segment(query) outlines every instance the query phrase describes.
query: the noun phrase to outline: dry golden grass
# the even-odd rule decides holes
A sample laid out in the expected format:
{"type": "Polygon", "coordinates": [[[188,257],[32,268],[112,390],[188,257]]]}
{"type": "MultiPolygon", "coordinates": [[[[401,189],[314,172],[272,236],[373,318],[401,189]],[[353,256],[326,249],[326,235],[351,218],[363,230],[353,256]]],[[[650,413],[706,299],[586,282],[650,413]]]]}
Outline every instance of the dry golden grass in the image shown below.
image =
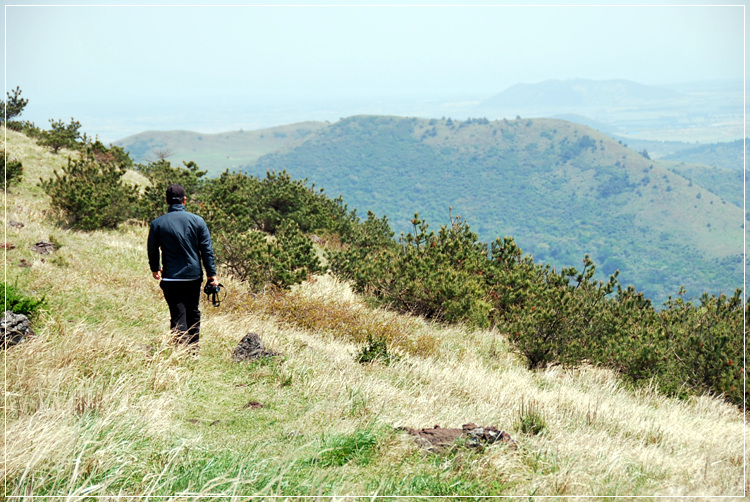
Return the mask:
{"type": "Polygon", "coordinates": [[[196,500],[207,495],[307,495],[340,500],[359,494],[555,496],[560,500],[609,496],[664,496],[669,500],[743,496],[745,418],[739,410],[713,397],[671,400],[648,390],[629,390],[610,371],[589,367],[528,371],[499,333],[438,325],[368,307],[347,285],[329,276],[319,276],[283,295],[250,296],[233,277],[219,277],[230,294],[219,309],[203,303],[201,354],[197,360],[170,343],[167,310],[156,281],[150,278],[145,253],[146,226],[130,224],[117,231],[81,233],[58,228],[51,222],[47,202],[33,181],[48,174],[60,159],[39,149],[22,136],[9,133],[10,150],[25,163],[26,181],[6,195],[6,240],[17,245],[6,254],[6,279],[29,293],[47,296],[49,307],[34,324],[38,336],[5,352],[4,474],[9,496],[60,495],[171,497],[166,500],[196,500]],[[409,436],[394,431],[395,427],[458,427],[469,422],[506,429],[518,444],[517,451],[492,446],[479,455],[462,452],[443,456],[423,453],[409,436]],[[325,450],[331,437],[350,437],[363,430],[378,432],[378,446],[370,463],[351,461],[340,467],[319,467],[309,460],[325,450]],[[231,363],[231,351],[248,331],[258,332],[268,347],[283,353],[283,357],[256,363],[231,363]],[[357,364],[356,355],[370,333],[385,337],[400,359],[390,364],[357,364]],[[526,435],[513,428],[522,407],[533,401],[547,427],[540,435],[526,435]],[[52,255],[40,256],[27,248],[51,235],[63,246],[52,255]],[[10,218],[25,223],[22,229],[7,227],[10,218]],[[266,405],[259,409],[244,408],[250,400],[266,405]]]}

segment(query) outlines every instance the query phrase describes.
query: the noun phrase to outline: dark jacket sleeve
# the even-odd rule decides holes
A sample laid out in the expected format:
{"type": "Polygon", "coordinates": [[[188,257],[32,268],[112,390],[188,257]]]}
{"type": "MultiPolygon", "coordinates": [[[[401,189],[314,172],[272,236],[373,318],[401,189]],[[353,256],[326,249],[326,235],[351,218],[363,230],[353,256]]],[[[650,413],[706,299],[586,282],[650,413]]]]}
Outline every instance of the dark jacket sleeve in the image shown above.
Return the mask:
{"type": "Polygon", "coordinates": [[[207,275],[209,277],[216,276],[215,258],[213,249],[211,236],[207,226],[204,221],[203,223],[199,237],[200,241],[200,249],[201,259],[207,275]]]}
{"type": "Polygon", "coordinates": [[[152,272],[156,272],[161,269],[160,258],[160,243],[158,233],[159,232],[155,230],[153,222],[151,224],[147,241],[147,249],[149,265],[152,272]]]}

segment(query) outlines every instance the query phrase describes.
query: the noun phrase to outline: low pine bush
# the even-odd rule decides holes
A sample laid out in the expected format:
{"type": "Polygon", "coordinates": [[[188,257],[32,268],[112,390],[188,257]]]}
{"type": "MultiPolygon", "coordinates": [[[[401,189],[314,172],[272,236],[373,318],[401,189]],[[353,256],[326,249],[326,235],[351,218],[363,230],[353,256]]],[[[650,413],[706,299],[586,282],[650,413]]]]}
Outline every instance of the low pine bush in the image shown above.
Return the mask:
{"type": "Polygon", "coordinates": [[[222,257],[222,261],[231,273],[246,283],[251,291],[260,291],[269,286],[286,289],[305,280],[312,274],[322,272],[323,268],[308,237],[301,233],[294,221],[285,221],[274,238],[263,232],[255,230],[240,233],[221,232],[215,237],[217,254],[222,257]]]}
{"type": "Polygon", "coordinates": [[[18,183],[22,179],[23,171],[22,162],[14,158],[6,158],[6,152],[3,150],[0,154],[2,157],[3,169],[4,171],[5,187],[18,183]]]}
{"type": "Polygon", "coordinates": [[[263,179],[226,171],[220,177],[207,181],[204,195],[201,199],[201,213],[208,221],[212,221],[215,229],[230,232],[253,230],[258,230],[274,235],[286,221],[293,221],[303,233],[318,232],[328,232],[343,234],[347,232],[353,218],[340,198],[333,200],[328,198],[321,190],[317,191],[304,180],[294,180],[284,170],[280,173],[270,172],[263,179]]]}
{"type": "Polygon", "coordinates": [[[370,295],[382,303],[401,312],[413,314],[444,322],[463,322],[479,326],[488,326],[490,305],[482,276],[487,258],[486,246],[477,242],[477,236],[470,231],[468,225],[458,218],[452,220],[452,227],[444,227],[436,234],[428,229],[428,224],[415,215],[413,220],[413,234],[402,235],[398,246],[389,246],[374,252],[367,239],[331,256],[332,262],[331,269],[342,279],[353,280],[356,291],[370,295]]]}
{"type": "Polygon", "coordinates": [[[133,208],[139,196],[130,187],[125,185],[122,179],[128,167],[122,160],[115,158],[104,161],[98,160],[93,150],[83,152],[80,159],[68,158],[68,165],[62,168],[62,173],[53,172],[54,178],[40,180],[40,186],[51,198],[51,206],[61,212],[67,224],[72,228],[89,231],[105,228],[115,228],[133,215],[133,208]]]}

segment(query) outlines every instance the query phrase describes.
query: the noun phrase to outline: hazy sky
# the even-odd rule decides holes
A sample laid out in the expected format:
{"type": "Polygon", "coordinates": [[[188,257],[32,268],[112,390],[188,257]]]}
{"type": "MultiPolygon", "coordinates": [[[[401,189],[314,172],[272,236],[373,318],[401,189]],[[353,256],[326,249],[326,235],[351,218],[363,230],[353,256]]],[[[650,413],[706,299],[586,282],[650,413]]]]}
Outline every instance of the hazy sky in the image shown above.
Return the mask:
{"type": "Polygon", "coordinates": [[[514,84],[566,78],[627,79],[648,85],[719,79],[743,79],[745,6],[737,2],[710,2],[649,5],[618,2],[569,5],[519,6],[490,1],[449,5],[393,6],[338,1],[328,5],[261,6],[258,2],[226,2],[224,6],[173,5],[145,6],[124,0],[109,2],[80,2],[67,7],[61,2],[5,2],[5,89],[20,87],[31,103],[24,118],[42,122],[70,106],[98,105],[124,113],[141,103],[179,103],[187,114],[192,107],[205,107],[214,96],[224,103],[235,99],[246,104],[267,100],[329,98],[458,95],[490,97],[514,84]]]}

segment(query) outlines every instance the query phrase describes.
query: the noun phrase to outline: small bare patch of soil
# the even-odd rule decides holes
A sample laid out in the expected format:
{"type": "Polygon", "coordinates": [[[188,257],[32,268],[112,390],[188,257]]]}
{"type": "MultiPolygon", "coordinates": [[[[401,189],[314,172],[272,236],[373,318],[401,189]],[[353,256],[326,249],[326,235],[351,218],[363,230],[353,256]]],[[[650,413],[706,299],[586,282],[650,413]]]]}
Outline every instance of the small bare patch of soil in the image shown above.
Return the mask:
{"type": "Polygon", "coordinates": [[[245,409],[249,408],[254,409],[263,408],[267,405],[265,405],[256,401],[250,401],[242,408],[245,409]]]}

